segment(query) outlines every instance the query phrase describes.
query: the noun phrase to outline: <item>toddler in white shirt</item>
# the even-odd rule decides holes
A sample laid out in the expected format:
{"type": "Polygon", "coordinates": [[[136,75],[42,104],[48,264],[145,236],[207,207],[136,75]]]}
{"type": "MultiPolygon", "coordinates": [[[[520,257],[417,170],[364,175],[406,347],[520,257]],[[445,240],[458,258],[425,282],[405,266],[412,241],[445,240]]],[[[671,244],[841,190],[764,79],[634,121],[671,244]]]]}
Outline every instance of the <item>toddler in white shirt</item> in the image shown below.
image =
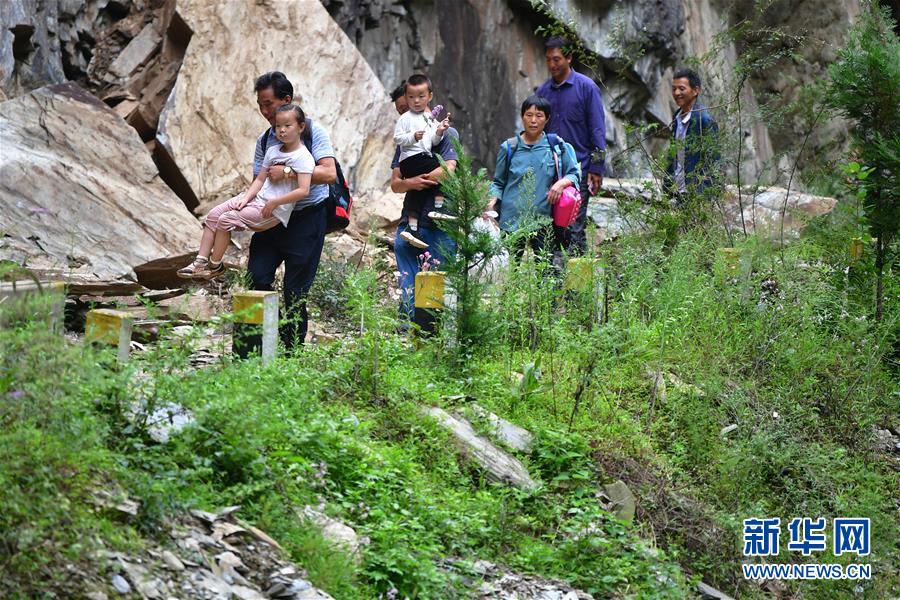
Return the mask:
{"type": "MultiPolygon", "coordinates": [[[[417,74],[410,77],[406,84],[406,99],[410,110],[400,116],[395,127],[394,140],[400,150],[399,167],[402,176],[406,178],[428,174],[441,166],[434,154],[434,149],[442,141],[444,133],[450,127],[449,114],[440,122],[429,108],[433,95],[430,81],[423,75],[417,74]]],[[[408,229],[401,233],[400,237],[415,247],[426,248],[428,245],[416,236],[419,220],[427,201],[433,198],[435,210],[427,216],[440,219],[443,215],[440,211],[443,205],[443,198],[438,185],[424,190],[411,190],[405,195],[402,214],[408,221],[408,229]]]]}

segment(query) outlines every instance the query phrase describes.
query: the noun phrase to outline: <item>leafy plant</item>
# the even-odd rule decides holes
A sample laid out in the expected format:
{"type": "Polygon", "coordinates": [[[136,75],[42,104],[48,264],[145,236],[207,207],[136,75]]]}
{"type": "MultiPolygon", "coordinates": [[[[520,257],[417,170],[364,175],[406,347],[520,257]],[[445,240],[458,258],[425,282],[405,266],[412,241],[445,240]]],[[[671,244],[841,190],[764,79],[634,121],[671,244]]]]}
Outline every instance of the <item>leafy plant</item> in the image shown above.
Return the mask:
{"type": "Polygon", "coordinates": [[[827,103],[856,126],[852,131],[853,146],[864,169],[857,169],[852,184],[861,197],[871,233],[876,240],[875,267],[876,273],[875,310],[876,320],[884,317],[884,270],[889,261],[892,243],[900,226],[900,130],[900,105],[897,101],[897,91],[900,87],[900,39],[887,9],[873,1],[866,2],[859,21],[851,28],[847,45],[838,54],[838,61],[827,68],[831,78],[827,91],[827,103]]]}
{"type": "Polygon", "coordinates": [[[586,483],[591,481],[593,475],[589,455],[589,446],[579,433],[562,432],[548,429],[541,432],[536,440],[533,461],[543,477],[555,483],[566,482],[576,482],[586,483]]]}
{"type": "Polygon", "coordinates": [[[347,283],[348,279],[356,269],[344,262],[323,259],[316,273],[316,278],[310,290],[309,296],[311,305],[317,309],[317,318],[337,323],[344,326],[348,326],[347,319],[347,283]]]}
{"type": "Polygon", "coordinates": [[[371,392],[371,400],[380,401],[379,383],[382,369],[381,358],[382,337],[386,331],[393,328],[395,321],[392,312],[380,303],[381,294],[377,277],[373,271],[366,269],[354,274],[347,282],[348,305],[353,319],[358,323],[359,336],[358,341],[361,352],[367,354],[359,365],[358,375],[363,383],[371,392]]]}

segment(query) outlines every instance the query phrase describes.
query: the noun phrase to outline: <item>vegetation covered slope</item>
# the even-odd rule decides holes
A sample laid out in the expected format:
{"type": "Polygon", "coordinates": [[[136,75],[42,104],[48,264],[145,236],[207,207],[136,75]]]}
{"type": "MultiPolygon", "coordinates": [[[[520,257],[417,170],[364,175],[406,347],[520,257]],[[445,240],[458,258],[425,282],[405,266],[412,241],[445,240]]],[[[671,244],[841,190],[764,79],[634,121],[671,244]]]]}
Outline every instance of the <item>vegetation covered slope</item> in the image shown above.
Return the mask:
{"type": "MultiPolygon", "coordinates": [[[[116,548],[140,543],[167,514],[186,507],[216,508],[241,503],[243,515],[282,543],[316,583],[338,598],[373,598],[396,589],[401,597],[441,598],[468,597],[460,573],[444,569],[444,558],[487,559],[523,571],[561,578],[599,597],[687,597],[698,578],[746,598],[765,593],[739,573],[741,521],[752,516],[851,516],[872,518],[872,581],[786,583],[790,590],[815,598],[845,598],[858,584],[869,598],[888,598],[897,594],[896,457],[875,448],[875,431],[897,426],[897,287],[889,278],[884,321],[873,323],[870,307],[871,255],[850,265],[838,214],[808,229],[806,237],[781,251],[750,237],[743,247],[752,268],[739,277],[719,265],[714,238],[687,235],[672,247],[652,236],[635,236],[604,247],[610,300],[608,323],[597,324],[595,305],[561,291],[539,262],[527,261],[490,297],[482,344],[461,349],[440,336],[417,346],[394,332],[393,307],[378,300],[379,281],[370,270],[348,275],[338,289],[355,310],[348,321],[367,328],[330,345],[312,346],[263,368],[257,361],[223,363],[197,372],[186,367],[191,345],[179,339],[161,344],[122,368],[109,355],[47,333],[40,319],[20,321],[0,332],[2,411],[0,415],[0,518],[2,579],[12,597],[31,597],[78,588],[65,564],[103,571],[87,557],[100,540],[116,548]],[[493,484],[454,452],[447,435],[420,412],[423,406],[441,406],[465,412],[475,402],[536,433],[533,453],[518,456],[542,486],[528,493],[493,484]],[[294,507],[317,503],[370,539],[360,564],[332,550],[295,515],[294,507]],[[197,421],[162,444],[152,441],[140,416],[169,401],[191,409],[197,421]],[[115,483],[143,503],[138,519],[124,525],[95,510],[88,496],[115,483]],[[623,479],[639,498],[635,523],[618,520],[600,507],[600,484],[623,479]]],[[[782,562],[808,560],[785,551],[782,562]]]]}

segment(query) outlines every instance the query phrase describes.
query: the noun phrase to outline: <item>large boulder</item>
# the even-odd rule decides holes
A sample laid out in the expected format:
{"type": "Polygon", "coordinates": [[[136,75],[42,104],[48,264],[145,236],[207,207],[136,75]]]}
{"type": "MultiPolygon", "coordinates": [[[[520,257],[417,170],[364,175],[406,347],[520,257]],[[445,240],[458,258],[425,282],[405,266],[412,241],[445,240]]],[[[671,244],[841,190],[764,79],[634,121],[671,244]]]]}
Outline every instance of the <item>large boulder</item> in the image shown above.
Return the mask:
{"type": "Polygon", "coordinates": [[[748,232],[752,231],[775,238],[779,237],[782,230],[782,216],[784,234],[790,237],[795,237],[811,218],[830,212],[838,204],[835,198],[813,195],[778,187],[763,188],[746,190],[739,197],[736,186],[728,186],[723,199],[723,206],[733,229],[746,228],[748,232]]]}
{"type": "Polygon", "coordinates": [[[373,191],[375,192],[358,197],[351,214],[352,225],[357,229],[363,231],[388,232],[392,234],[399,222],[401,215],[403,200],[403,196],[389,191],[373,191]]]}
{"type": "MultiPolygon", "coordinates": [[[[712,209],[715,219],[721,222],[724,214],[724,223],[733,231],[753,232],[775,239],[782,235],[782,219],[785,238],[797,237],[810,219],[830,212],[838,204],[835,198],[812,195],[779,187],[742,188],[740,195],[736,186],[728,185],[712,209]]],[[[652,196],[661,194],[655,180],[643,179],[617,179],[607,178],[601,191],[602,197],[592,197],[588,207],[588,213],[603,237],[612,237],[641,229],[643,220],[640,214],[652,196]],[[620,203],[630,203],[633,208],[629,211],[620,210],[620,203]]]]}
{"type": "Polygon", "coordinates": [[[24,96],[0,104],[0,220],[0,258],[41,271],[57,271],[59,275],[88,276],[104,279],[135,278],[133,267],[151,260],[192,250],[198,242],[200,229],[197,221],[163,181],[137,133],[111,109],[72,82],[40,88],[24,96]]]}
{"type": "Polygon", "coordinates": [[[249,185],[255,140],[268,125],[257,110],[253,85],[255,77],[267,71],[282,70],[295,86],[295,97],[309,117],[317,120],[325,127],[354,190],[385,188],[390,176],[388,164],[392,151],[392,130],[397,117],[386,91],[359,52],[328,14],[318,0],[275,0],[223,3],[216,0],[187,0],[178,3],[178,11],[193,32],[174,90],[161,116],[158,139],[168,150],[201,202],[226,197],[249,185]]]}
{"type": "Polygon", "coordinates": [[[457,448],[461,454],[481,467],[490,481],[512,486],[527,491],[535,491],[540,485],[532,479],[527,470],[517,459],[504,452],[484,437],[478,434],[469,421],[458,415],[452,415],[437,407],[424,408],[424,413],[434,419],[439,425],[450,433],[457,448]]]}

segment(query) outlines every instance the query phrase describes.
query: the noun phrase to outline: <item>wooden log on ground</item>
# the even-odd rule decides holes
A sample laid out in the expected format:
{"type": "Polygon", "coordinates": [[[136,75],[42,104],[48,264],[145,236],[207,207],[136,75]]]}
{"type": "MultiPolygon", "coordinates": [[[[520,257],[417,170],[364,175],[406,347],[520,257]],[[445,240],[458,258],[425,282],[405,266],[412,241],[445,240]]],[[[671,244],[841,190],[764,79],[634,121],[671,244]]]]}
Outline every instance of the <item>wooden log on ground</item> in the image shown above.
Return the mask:
{"type": "Polygon", "coordinates": [[[530,476],[527,470],[518,460],[499,449],[488,440],[478,434],[467,420],[461,417],[452,415],[437,407],[422,408],[422,412],[436,420],[440,425],[450,433],[457,448],[462,455],[478,464],[484,471],[488,479],[495,482],[513,486],[528,491],[532,491],[540,487],[530,476]]]}

